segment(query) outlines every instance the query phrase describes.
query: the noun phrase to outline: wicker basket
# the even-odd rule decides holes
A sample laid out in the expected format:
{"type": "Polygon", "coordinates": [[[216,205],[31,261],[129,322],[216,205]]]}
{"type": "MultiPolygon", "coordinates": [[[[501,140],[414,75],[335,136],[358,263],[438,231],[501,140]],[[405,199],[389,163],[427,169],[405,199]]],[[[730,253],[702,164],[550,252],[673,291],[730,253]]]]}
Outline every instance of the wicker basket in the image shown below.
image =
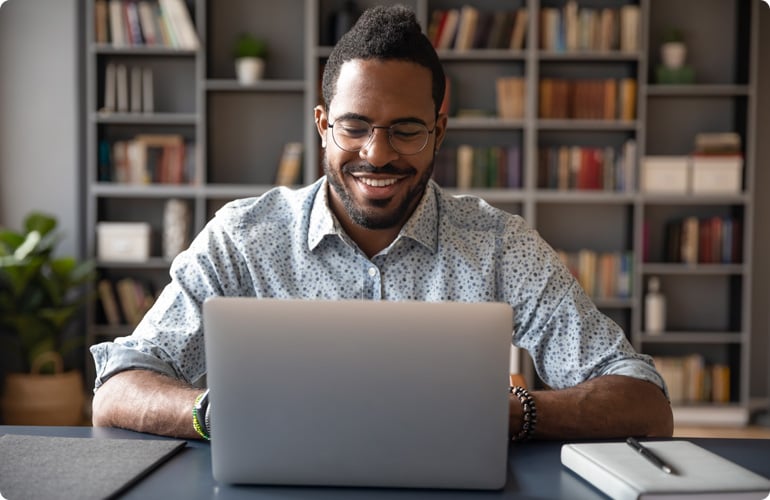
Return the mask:
{"type": "Polygon", "coordinates": [[[81,425],[83,421],[84,392],[81,373],[77,371],[63,372],[63,362],[59,353],[49,352],[40,355],[35,361],[29,374],[13,373],[7,374],[1,403],[3,423],[7,425],[57,425],[66,426],[81,425]],[[56,367],[55,374],[40,375],[40,368],[47,362],[53,362],[56,367]]]}

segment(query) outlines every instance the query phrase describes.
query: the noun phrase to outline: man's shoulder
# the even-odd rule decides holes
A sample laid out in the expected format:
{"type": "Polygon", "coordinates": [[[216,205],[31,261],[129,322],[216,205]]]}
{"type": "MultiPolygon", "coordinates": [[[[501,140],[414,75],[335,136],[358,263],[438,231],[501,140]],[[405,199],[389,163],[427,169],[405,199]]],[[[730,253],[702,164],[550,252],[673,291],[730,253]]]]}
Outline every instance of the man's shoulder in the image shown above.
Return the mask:
{"type": "Polygon", "coordinates": [[[315,194],[318,188],[318,182],[298,189],[281,186],[272,188],[260,196],[237,199],[226,203],[216,212],[216,219],[228,226],[247,226],[252,227],[261,223],[273,224],[277,222],[282,223],[294,223],[306,217],[310,212],[315,194]]]}
{"type": "Polygon", "coordinates": [[[497,231],[504,230],[513,231],[524,230],[528,228],[527,224],[521,216],[492,205],[481,197],[470,195],[453,195],[439,188],[436,189],[438,206],[441,216],[442,223],[451,225],[470,230],[483,231],[497,231]]]}

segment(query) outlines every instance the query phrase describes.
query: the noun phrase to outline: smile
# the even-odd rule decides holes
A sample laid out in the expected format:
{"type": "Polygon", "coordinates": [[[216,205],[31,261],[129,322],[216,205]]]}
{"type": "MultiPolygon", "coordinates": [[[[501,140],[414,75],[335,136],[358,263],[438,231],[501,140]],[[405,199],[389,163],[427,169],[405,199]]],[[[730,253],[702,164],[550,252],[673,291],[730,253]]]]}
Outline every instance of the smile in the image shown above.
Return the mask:
{"type": "Polygon", "coordinates": [[[386,187],[395,184],[399,180],[396,178],[389,178],[385,179],[362,177],[356,177],[357,180],[369,186],[374,187],[386,187]]]}

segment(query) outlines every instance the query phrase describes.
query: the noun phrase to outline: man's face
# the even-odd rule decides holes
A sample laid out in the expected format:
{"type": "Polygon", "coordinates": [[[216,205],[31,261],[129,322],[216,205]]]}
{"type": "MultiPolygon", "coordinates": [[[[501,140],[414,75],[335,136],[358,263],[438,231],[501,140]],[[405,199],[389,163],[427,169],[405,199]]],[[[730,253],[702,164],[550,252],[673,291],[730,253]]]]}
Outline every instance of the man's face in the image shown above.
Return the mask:
{"type": "Polygon", "coordinates": [[[383,229],[400,228],[418,204],[433,170],[435,152],[443,137],[446,125],[446,116],[441,116],[437,123],[431,91],[431,74],[428,69],[414,63],[401,61],[355,60],[345,63],[341,68],[334,97],[329,106],[328,115],[320,106],[315,109],[315,118],[325,151],[323,162],[324,171],[331,187],[330,194],[331,208],[343,223],[350,222],[368,229],[383,229]],[[388,141],[388,129],[377,128],[368,142],[357,152],[345,151],[335,143],[329,125],[346,118],[360,119],[371,125],[387,127],[398,122],[415,122],[424,124],[430,132],[425,149],[415,154],[405,155],[397,152],[388,141]]]}

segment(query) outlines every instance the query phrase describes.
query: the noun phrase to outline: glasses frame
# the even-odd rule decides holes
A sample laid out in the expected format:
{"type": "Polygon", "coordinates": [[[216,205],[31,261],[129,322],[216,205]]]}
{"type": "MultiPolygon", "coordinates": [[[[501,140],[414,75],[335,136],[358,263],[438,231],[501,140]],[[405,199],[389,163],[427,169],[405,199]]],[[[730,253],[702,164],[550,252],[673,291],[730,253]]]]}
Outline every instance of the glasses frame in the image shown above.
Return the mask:
{"type": "Polygon", "coordinates": [[[429,130],[426,125],[418,121],[405,121],[397,122],[387,126],[382,126],[374,125],[364,120],[356,118],[339,118],[333,122],[328,122],[328,127],[331,132],[332,138],[336,146],[344,151],[354,153],[360,151],[370,144],[373,138],[376,129],[381,129],[386,130],[389,146],[400,155],[405,156],[412,156],[422,153],[425,149],[429,141],[430,135],[436,131],[437,121],[434,124],[433,128],[429,130]],[[424,143],[418,151],[411,153],[403,153],[392,143],[392,127],[405,123],[419,125],[425,128],[427,133],[424,143]],[[334,131],[334,126],[340,121],[358,121],[366,124],[369,128],[369,134],[364,143],[359,147],[355,149],[351,149],[341,146],[337,140],[334,131]]]}

